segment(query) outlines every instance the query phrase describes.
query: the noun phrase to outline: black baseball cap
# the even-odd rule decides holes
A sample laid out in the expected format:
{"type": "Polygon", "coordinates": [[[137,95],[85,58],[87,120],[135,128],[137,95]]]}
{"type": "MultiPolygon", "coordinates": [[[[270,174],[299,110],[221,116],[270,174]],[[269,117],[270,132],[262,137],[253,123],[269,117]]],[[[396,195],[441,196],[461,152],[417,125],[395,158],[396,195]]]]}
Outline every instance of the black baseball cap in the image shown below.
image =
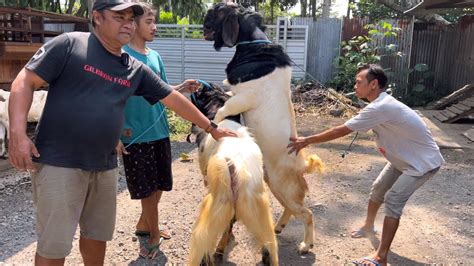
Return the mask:
{"type": "Polygon", "coordinates": [[[93,6],[93,10],[102,10],[106,9],[114,11],[121,11],[131,7],[135,16],[139,16],[144,14],[144,11],[140,4],[131,0],[95,0],[93,6]]]}

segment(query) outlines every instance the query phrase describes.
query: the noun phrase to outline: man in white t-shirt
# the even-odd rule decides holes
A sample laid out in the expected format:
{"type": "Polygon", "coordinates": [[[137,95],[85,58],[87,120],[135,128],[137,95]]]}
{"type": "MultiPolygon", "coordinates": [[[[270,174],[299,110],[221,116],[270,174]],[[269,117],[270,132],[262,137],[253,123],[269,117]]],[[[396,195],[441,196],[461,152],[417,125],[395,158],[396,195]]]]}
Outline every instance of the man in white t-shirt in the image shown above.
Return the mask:
{"type": "Polygon", "coordinates": [[[389,161],[385,167],[373,183],[370,195],[366,220],[364,225],[350,234],[354,238],[363,237],[375,233],[374,222],[377,212],[383,202],[385,205],[385,216],[381,240],[377,250],[374,254],[354,261],[355,264],[366,265],[386,265],[388,253],[399,224],[399,220],[406,202],[413,193],[439,170],[444,161],[439,149],[426,125],[414,111],[385,92],[385,87],[387,83],[387,77],[380,65],[368,64],[359,68],[356,78],[355,91],[358,98],[365,98],[371,102],[358,115],[341,125],[315,135],[292,139],[289,145],[290,152],[298,152],[309,144],[325,142],[344,136],[354,131],[365,132],[372,129],[375,134],[378,151],[389,161]]]}

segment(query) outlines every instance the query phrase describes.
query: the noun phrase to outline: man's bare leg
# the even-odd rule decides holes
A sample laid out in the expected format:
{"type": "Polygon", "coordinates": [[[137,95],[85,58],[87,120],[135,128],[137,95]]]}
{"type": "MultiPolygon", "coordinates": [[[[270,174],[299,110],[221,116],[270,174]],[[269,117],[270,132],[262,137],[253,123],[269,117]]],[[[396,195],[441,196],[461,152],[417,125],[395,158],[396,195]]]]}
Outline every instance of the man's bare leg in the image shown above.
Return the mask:
{"type": "Polygon", "coordinates": [[[159,243],[160,239],[160,232],[158,224],[159,220],[158,209],[158,205],[160,198],[161,200],[162,191],[157,191],[148,197],[141,200],[143,217],[145,221],[150,232],[150,244],[155,244],[159,243]]]}
{"type": "Polygon", "coordinates": [[[358,229],[357,229],[350,233],[352,237],[361,237],[360,233],[362,232],[369,233],[373,232],[374,228],[374,224],[377,213],[382,203],[378,203],[371,200],[370,199],[368,203],[367,214],[366,219],[364,225],[358,229]]]}
{"type": "Polygon", "coordinates": [[[360,259],[356,261],[364,265],[371,265],[371,262],[366,258],[369,258],[377,262],[383,266],[387,265],[387,260],[388,254],[390,250],[391,244],[397,231],[399,224],[399,219],[394,218],[385,216],[382,232],[381,240],[379,245],[377,251],[371,255],[360,259]]]}
{"type": "Polygon", "coordinates": [[[35,265],[38,266],[60,266],[64,265],[65,261],[65,258],[57,259],[51,259],[45,258],[36,253],[35,258],[35,265]]]}
{"type": "Polygon", "coordinates": [[[103,265],[104,263],[106,247],[106,243],[105,241],[101,241],[85,238],[81,236],[79,242],[79,246],[82,257],[83,257],[84,265],[103,265]]]}

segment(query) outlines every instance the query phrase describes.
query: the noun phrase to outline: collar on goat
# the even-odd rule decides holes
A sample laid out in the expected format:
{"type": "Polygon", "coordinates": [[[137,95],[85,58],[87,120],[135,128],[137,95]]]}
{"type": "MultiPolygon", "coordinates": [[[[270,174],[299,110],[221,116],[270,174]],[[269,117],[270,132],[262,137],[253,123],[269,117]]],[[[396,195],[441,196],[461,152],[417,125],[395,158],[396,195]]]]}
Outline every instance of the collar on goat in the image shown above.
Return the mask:
{"type": "Polygon", "coordinates": [[[253,44],[268,44],[272,42],[268,40],[254,40],[252,41],[244,41],[237,43],[237,47],[238,45],[253,44]]]}
{"type": "MultiPolygon", "coordinates": [[[[201,85],[200,90],[205,89],[211,90],[215,88],[214,87],[210,85],[210,84],[203,80],[199,80],[201,79],[197,80],[201,85]]],[[[198,109],[201,110],[202,108],[202,104],[196,97],[194,91],[190,96],[192,100],[195,104],[198,109]]],[[[218,87],[218,88],[221,92],[225,94],[225,92],[222,88],[218,87]]]]}

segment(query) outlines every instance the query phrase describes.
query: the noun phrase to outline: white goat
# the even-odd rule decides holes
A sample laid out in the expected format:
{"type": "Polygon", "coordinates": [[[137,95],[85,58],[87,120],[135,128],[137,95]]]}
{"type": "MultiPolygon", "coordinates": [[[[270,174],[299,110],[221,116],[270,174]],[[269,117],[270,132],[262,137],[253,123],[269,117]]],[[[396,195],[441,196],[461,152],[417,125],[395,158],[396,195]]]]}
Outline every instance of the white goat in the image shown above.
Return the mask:
{"type": "MultiPolygon", "coordinates": [[[[266,265],[278,265],[278,247],[273,227],[274,225],[269,205],[269,198],[264,186],[264,180],[262,156],[260,149],[248,132],[247,128],[238,124],[239,116],[226,119],[219,123],[219,127],[227,128],[236,132],[238,136],[234,138],[227,137],[216,141],[201,129],[193,126],[193,132],[199,148],[199,165],[208,187],[209,192],[202,201],[198,218],[192,231],[190,257],[190,265],[198,265],[202,261],[212,264],[214,257],[222,259],[225,248],[232,235],[232,225],[235,220],[241,221],[256,238],[259,244],[263,246],[262,255],[262,262],[266,265]],[[214,255],[218,236],[222,236],[217,248],[215,256],[214,255]]],[[[214,117],[216,111],[230,97],[214,85],[195,91],[192,101],[208,118],[214,117]]]]}
{"type": "MultiPolygon", "coordinates": [[[[9,129],[9,119],[8,110],[10,91],[0,90],[0,156],[6,155],[6,148],[5,144],[8,139],[9,129]]],[[[34,91],[32,103],[27,119],[28,122],[37,122],[39,121],[43,111],[47,96],[47,91],[41,90],[37,90],[39,91],[34,91]]]]}

